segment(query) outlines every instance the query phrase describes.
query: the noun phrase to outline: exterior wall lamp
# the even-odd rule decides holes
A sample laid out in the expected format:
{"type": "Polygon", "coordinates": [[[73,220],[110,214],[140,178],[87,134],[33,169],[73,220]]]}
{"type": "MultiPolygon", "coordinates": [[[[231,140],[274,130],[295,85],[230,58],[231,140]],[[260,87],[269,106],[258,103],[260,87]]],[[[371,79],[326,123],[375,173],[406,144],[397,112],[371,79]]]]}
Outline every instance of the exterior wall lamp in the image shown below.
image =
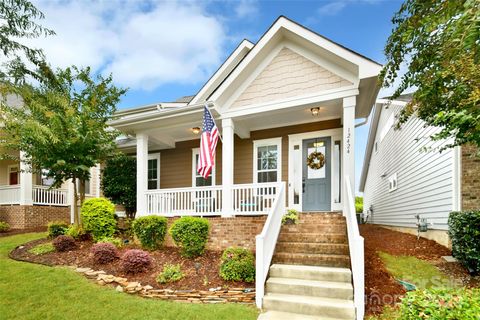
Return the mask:
{"type": "Polygon", "coordinates": [[[200,128],[198,127],[195,127],[191,128],[192,133],[197,135],[198,134],[200,133],[200,128]]]}
{"type": "Polygon", "coordinates": [[[312,108],[310,109],[312,116],[318,116],[320,111],[320,107],[314,107],[316,108],[312,108]]]}

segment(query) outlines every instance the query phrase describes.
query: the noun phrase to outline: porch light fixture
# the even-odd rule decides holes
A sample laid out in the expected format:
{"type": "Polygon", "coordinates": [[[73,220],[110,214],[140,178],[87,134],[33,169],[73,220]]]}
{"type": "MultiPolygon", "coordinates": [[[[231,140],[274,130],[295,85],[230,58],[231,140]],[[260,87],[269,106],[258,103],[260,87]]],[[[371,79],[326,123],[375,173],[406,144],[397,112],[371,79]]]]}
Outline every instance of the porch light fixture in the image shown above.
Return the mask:
{"type": "Polygon", "coordinates": [[[312,108],[310,109],[312,116],[318,116],[320,111],[320,107],[314,107],[316,108],[312,108]]]}
{"type": "Polygon", "coordinates": [[[200,128],[198,127],[195,127],[191,128],[192,133],[195,134],[199,134],[200,132],[200,128]]]}

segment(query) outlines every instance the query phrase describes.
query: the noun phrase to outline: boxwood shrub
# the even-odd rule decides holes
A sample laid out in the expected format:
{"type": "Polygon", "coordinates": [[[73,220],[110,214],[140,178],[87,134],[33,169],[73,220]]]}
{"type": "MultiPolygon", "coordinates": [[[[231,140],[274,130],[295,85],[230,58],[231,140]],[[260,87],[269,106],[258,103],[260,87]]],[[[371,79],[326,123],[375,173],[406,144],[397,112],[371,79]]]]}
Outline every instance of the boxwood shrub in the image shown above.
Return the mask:
{"type": "Polygon", "coordinates": [[[182,217],[175,221],[172,225],[169,231],[175,244],[181,248],[181,254],[186,257],[190,258],[199,256],[204,252],[208,237],[210,226],[208,220],[204,218],[192,217],[182,217]]]}
{"type": "Polygon", "coordinates": [[[255,260],[254,256],[252,252],[246,249],[242,248],[230,247],[223,252],[221,259],[220,272],[220,276],[225,280],[232,281],[236,281],[255,282],[255,260]]]}
{"type": "Polygon", "coordinates": [[[93,198],[85,201],[82,206],[81,213],[82,222],[85,230],[93,235],[94,240],[98,240],[107,237],[112,237],[116,231],[115,208],[114,204],[105,198],[93,198]]]}
{"type": "Polygon", "coordinates": [[[9,224],[6,222],[0,221],[0,233],[5,232],[7,232],[10,228],[9,224]]]}
{"type": "Polygon", "coordinates": [[[172,264],[167,264],[169,263],[165,264],[162,272],[157,276],[156,281],[161,284],[169,283],[171,282],[175,282],[181,280],[184,276],[183,272],[181,270],[181,265],[179,264],[174,265],[172,264]]]}
{"type": "Polygon", "coordinates": [[[452,241],[452,247],[453,255],[467,267],[471,273],[480,273],[480,211],[470,211],[468,212],[451,212],[448,221],[449,229],[448,233],[452,241]]]}
{"type": "Polygon", "coordinates": [[[406,297],[402,299],[400,310],[400,320],[435,319],[441,320],[446,319],[478,320],[480,312],[480,289],[432,289],[412,291],[407,293],[406,297]]]}
{"type": "Polygon", "coordinates": [[[167,230],[167,218],[158,216],[152,216],[146,216],[137,218],[133,221],[132,228],[134,234],[138,239],[144,249],[153,250],[160,248],[164,242],[167,230]]]}
{"type": "Polygon", "coordinates": [[[52,221],[48,223],[47,228],[48,235],[51,239],[58,237],[56,236],[64,235],[68,229],[68,225],[66,222],[62,221],[52,221]]]}

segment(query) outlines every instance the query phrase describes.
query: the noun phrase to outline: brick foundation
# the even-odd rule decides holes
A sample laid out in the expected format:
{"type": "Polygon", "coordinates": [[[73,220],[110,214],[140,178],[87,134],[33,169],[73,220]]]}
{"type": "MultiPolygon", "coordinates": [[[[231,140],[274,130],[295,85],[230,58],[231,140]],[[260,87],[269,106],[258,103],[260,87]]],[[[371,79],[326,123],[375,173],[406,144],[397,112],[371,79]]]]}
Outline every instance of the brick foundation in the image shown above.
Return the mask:
{"type": "MultiPolygon", "coordinates": [[[[247,248],[251,250],[255,250],[255,236],[261,233],[266,220],[266,216],[237,216],[233,218],[211,217],[206,217],[210,223],[210,232],[207,245],[207,249],[220,251],[232,246],[237,246],[247,248]]],[[[166,240],[166,246],[174,246],[173,241],[170,235],[167,235],[166,240]]],[[[168,218],[168,229],[171,225],[178,218],[168,218]]]]}
{"type": "Polygon", "coordinates": [[[8,223],[12,229],[22,229],[46,226],[51,221],[64,221],[68,223],[70,222],[70,207],[46,206],[33,205],[33,206],[17,205],[11,206],[0,206],[0,221],[4,221],[8,223]]]}
{"type": "Polygon", "coordinates": [[[461,147],[462,153],[462,183],[461,187],[462,199],[462,210],[480,210],[480,157],[476,156],[477,149],[473,146],[468,145],[461,147]]]}

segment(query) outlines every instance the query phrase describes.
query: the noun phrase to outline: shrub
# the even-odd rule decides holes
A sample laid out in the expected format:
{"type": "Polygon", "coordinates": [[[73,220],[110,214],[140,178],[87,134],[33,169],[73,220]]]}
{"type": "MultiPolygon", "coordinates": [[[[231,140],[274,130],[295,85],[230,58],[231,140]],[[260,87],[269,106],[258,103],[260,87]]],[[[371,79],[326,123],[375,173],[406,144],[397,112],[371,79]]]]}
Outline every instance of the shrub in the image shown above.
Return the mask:
{"type": "Polygon", "coordinates": [[[116,230],[115,205],[105,198],[93,198],[85,201],[82,206],[81,210],[81,214],[83,225],[86,231],[92,234],[94,241],[105,237],[112,237],[116,230]]]}
{"type": "Polygon", "coordinates": [[[110,243],[97,243],[92,246],[91,251],[92,252],[94,261],[100,264],[105,264],[114,261],[118,256],[118,251],[116,247],[112,244],[110,243]]]}
{"type": "Polygon", "coordinates": [[[297,224],[299,220],[299,215],[298,211],[294,209],[291,209],[287,211],[287,212],[282,218],[282,224],[297,224]]]}
{"type": "Polygon", "coordinates": [[[358,196],[356,197],[355,198],[355,207],[356,213],[362,213],[363,211],[363,197],[358,196]]]}
{"type": "Polygon", "coordinates": [[[69,226],[65,232],[65,235],[67,235],[72,237],[77,240],[84,238],[86,236],[86,232],[82,226],[78,224],[73,224],[69,226]]]}
{"type": "Polygon", "coordinates": [[[137,273],[145,271],[152,266],[152,259],[148,253],[144,251],[136,249],[132,249],[125,252],[121,259],[121,266],[125,273],[137,273]]]}
{"type": "Polygon", "coordinates": [[[75,244],[75,240],[70,236],[65,235],[61,235],[57,237],[51,242],[57,251],[62,252],[73,250],[76,246],[75,244]]]}
{"type": "Polygon", "coordinates": [[[55,248],[51,242],[46,243],[40,244],[28,250],[28,252],[36,255],[40,255],[48,253],[55,251],[55,248]]]}
{"type": "Polygon", "coordinates": [[[165,264],[162,272],[157,276],[156,281],[159,283],[163,284],[177,281],[183,278],[184,274],[182,273],[180,264],[175,265],[171,264],[165,264]]]}
{"type": "Polygon", "coordinates": [[[480,272],[480,211],[472,211],[468,212],[450,212],[448,223],[449,227],[449,235],[452,240],[452,247],[453,255],[465,265],[471,273],[476,273],[480,272]]]}
{"type": "Polygon", "coordinates": [[[0,233],[5,232],[7,232],[10,228],[9,224],[6,222],[4,222],[0,221],[0,233]]]}
{"type": "Polygon", "coordinates": [[[231,247],[225,250],[222,255],[221,259],[220,272],[220,276],[225,280],[234,281],[255,282],[255,259],[253,253],[247,249],[231,247]]]}
{"type": "Polygon", "coordinates": [[[68,224],[66,222],[62,221],[51,221],[53,222],[49,222],[47,227],[48,235],[51,238],[55,238],[61,235],[64,235],[66,232],[68,228],[68,224]]]}
{"type": "Polygon", "coordinates": [[[450,319],[477,320],[480,313],[480,289],[463,289],[431,289],[414,291],[407,293],[406,297],[402,299],[400,310],[401,315],[400,320],[435,319],[450,319]]]}
{"type": "Polygon", "coordinates": [[[167,229],[167,220],[165,217],[155,216],[145,216],[137,218],[133,221],[132,228],[134,235],[138,238],[141,243],[142,247],[149,250],[152,250],[160,248],[164,242],[167,229]]]}
{"type": "Polygon", "coordinates": [[[181,254],[186,257],[195,257],[203,254],[208,239],[209,229],[210,228],[208,220],[204,218],[190,217],[182,217],[173,223],[170,229],[170,233],[176,245],[181,248],[181,254]]]}
{"type": "Polygon", "coordinates": [[[113,245],[118,248],[124,247],[123,246],[124,244],[122,239],[114,237],[105,237],[98,240],[97,243],[108,243],[113,245]]]}

